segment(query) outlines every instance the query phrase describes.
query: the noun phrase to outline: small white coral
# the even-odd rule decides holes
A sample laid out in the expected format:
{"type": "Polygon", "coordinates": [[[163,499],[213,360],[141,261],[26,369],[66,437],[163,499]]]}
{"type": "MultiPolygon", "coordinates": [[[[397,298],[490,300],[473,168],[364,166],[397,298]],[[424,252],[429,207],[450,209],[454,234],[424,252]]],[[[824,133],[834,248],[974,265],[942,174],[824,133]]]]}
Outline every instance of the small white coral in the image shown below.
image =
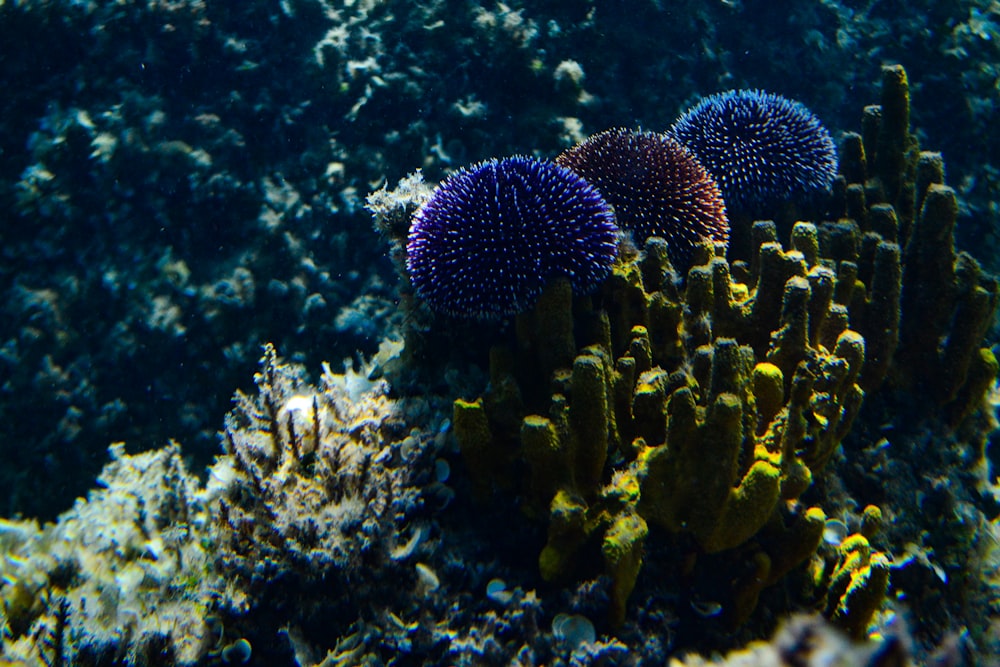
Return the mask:
{"type": "Polygon", "coordinates": [[[553,72],[553,78],[558,86],[569,86],[574,89],[578,89],[582,87],[585,75],[581,64],[574,60],[563,60],[558,64],[553,72]]]}

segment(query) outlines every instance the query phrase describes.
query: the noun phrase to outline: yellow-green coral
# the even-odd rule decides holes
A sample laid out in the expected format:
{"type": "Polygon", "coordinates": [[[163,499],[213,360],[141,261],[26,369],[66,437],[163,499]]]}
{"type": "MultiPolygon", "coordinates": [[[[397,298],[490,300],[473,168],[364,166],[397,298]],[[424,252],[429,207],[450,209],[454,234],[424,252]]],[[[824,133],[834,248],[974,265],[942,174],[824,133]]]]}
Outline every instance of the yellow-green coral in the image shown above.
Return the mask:
{"type": "Polygon", "coordinates": [[[485,496],[490,482],[503,459],[502,450],[494,445],[489,423],[483,404],[483,400],[479,398],[474,401],[455,400],[453,412],[453,428],[461,447],[462,457],[479,486],[479,495],[485,496]]]}
{"type": "Polygon", "coordinates": [[[867,538],[859,533],[846,538],[840,545],[837,562],[831,571],[824,571],[817,581],[819,588],[827,591],[826,615],[856,640],[866,636],[869,623],[883,602],[888,589],[890,561],[885,554],[873,550],[867,538]]]}
{"type": "Polygon", "coordinates": [[[587,506],[581,500],[565,490],[559,490],[551,501],[549,520],[548,541],[539,558],[540,571],[544,579],[552,581],[564,578],[570,571],[569,561],[588,536],[587,528],[587,506]]]}
{"type": "Polygon", "coordinates": [[[608,573],[612,579],[610,618],[615,625],[622,624],[625,618],[626,602],[633,589],[642,564],[643,547],[648,531],[647,523],[639,514],[627,510],[615,516],[613,523],[603,536],[602,551],[608,573]]]}
{"type": "MultiPolygon", "coordinates": [[[[705,246],[696,253],[686,290],[678,291],[656,238],[640,256],[623,258],[598,300],[572,299],[556,284],[543,298],[545,317],[537,310],[518,318],[518,347],[496,350],[491,354],[493,386],[480,402],[455,402],[455,433],[479,484],[501,485],[496,471],[510,468],[485,464],[491,448],[517,454],[528,467],[527,481],[520,483],[533,513],[549,515],[549,539],[539,559],[544,578],[554,580],[569,576],[577,553],[588,540],[599,540],[613,588],[612,619],[620,621],[642,559],[638,551],[650,521],[672,532],[690,534],[705,553],[723,552],[750,541],[781,512],[782,502],[797,499],[835,450],[857,412],[863,393],[857,385],[864,359],[864,340],[844,325],[831,330],[835,274],[815,262],[816,226],[805,223],[795,226],[796,242],[807,252],[787,251],[765,239],[753,255],[758,275],[744,274],[747,283],[736,282],[719,248],[705,246]],[[577,354],[560,368],[539,352],[542,323],[547,317],[579,323],[577,327],[558,326],[561,347],[571,334],[577,354]],[[521,426],[514,432],[511,406],[522,406],[521,426]],[[622,534],[637,536],[628,550],[619,549],[622,534]],[[634,493],[622,492],[621,484],[634,479],[634,493]],[[557,303],[574,315],[553,315],[557,303]],[[661,289],[646,290],[647,276],[661,289]]],[[[759,546],[755,552],[780,563],[781,574],[808,557],[819,541],[813,531],[771,531],[776,543],[788,542],[793,560],[759,546]]]]}
{"type": "MultiPolygon", "coordinates": [[[[741,476],[739,466],[739,458],[744,445],[743,404],[735,393],[720,393],[711,403],[700,421],[693,391],[685,388],[672,394],[667,407],[668,429],[666,443],[655,448],[646,458],[646,472],[640,509],[652,520],[674,531],[690,530],[706,551],[713,552],[736,546],[756,533],[773,511],[779,497],[780,477],[780,456],[772,455],[763,445],[753,447],[753,461],[741,476]]],[[[722,350],[735,347],[735,341],[723,340],[715,355],[724,356],[722,350]]]]}
{"type": "Polygon", "coordinates": [[[827,254],[839,260],[838,301],[849,307],[851,324],[866,338],[869,358],[860,384],[867,390],[877,389],[885,380],[894,388],[909,391],[922,402],[944,407],[954,425],[979,408],[997,370],[980,344],[1000,301],[997,279],[985,274],[974,257],[956,250],[953,235],[959,211],[956,191],[944,184],[944,165],[940,153],[921,152],[909,128],[910,106],[909,87],[905,71],[899,66],[883,67],[881,105],[867,108],[861,135],[848,135],[845,139],[843,221],[827,227],[827,254]]]}

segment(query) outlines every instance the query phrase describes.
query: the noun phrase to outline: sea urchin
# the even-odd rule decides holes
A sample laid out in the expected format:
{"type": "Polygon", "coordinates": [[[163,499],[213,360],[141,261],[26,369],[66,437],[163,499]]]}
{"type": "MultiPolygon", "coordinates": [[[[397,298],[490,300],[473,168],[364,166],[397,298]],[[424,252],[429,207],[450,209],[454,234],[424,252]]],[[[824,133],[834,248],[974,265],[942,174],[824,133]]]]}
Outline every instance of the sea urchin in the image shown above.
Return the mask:
{"type": "Polygon", "coordinates": [[[827,190],[837,174],[837,157],[833,140],[818,118],[799,102],[758,90],[736,90],[710,96],[682,115],[670,130],[671,134],[692,151],[718,182],[730,212],[769,213],[768,209],[783,200],[808,197],[827,190]]]}
{"type": "Polygon", "coordinates": [[[693,248],[703,239],[726,242],[730,233],[724,202],[717,184],[691,152],[669,135],[612,128],[600,133],[561,154],[556,162],[567,167],[593,184],[614,208],[618,224],[631,232],[635,243],[640,246],[652,235],[667,240],[670,258],[676,269],[686,274],[693,248]]]}
{"type": "Polygon", "coordinates": [[[437,311],[464,317],[496,318],[520,312],[534,304],[548,280],[565,275],[577,293],[591,290],[608,274],[617,252],[618,231],[612,212],[596,189],[574,173],[553,163],[518,156],[499,160],[489,160],[461,170],[444,180],[413,217],[407,244],[407,269],[417,293],[437,311]]]}

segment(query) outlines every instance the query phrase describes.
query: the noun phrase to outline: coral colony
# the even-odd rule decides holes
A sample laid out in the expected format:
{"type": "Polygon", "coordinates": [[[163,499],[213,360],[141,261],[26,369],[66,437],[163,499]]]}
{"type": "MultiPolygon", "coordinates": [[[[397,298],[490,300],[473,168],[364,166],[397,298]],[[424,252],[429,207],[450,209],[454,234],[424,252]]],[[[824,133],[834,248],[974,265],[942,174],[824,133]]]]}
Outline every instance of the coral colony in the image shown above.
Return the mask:
{"type": "MultiPolygon", "coordinates": [[[[762,588],[775,583],[817,550],[825,518],[819,506],[787,513],[780,504],[797,501],[834,453],[860,409],[863,393],[858,384],[865,355],[865,340],[847,326],[832,298],[836,277],[806,246],[818,233],[814,226],[803,224],[794,240],[803,250],[787,252],[771,240],[757,247],[756,271],[744,285],[734,282],[725,256],[728,226],[718,187],[692,154],[669,136],[611,130],[582,143],[558,159],[591,181],[613,204],[621,227],[632,230],[646,248],[640,259],[622,259],[600,293],[606,313],[575,313],[569,289],[556,283],[548,286],[533,328],[520,329],[518,345],[497,357],[515,360],[491,367],[492,384],[482,399],[455,402],[454,428],[462,452],[482,488],[492,488],[518,467],[528,471],[523,491],[534,515],[549,517],[549,538],[538,558],[542,578],[558,583],[581,575],[582,550],[596,541],[610,585],[609,621],[614,627],[624,623],[627,603],[641,569],[650,524],[690,536],[705,554],[731,551],[753,539],[749,552],[756,563],[749,580],[731,582],[727,613],[735,624],[750,617],[762,588]],[[674,256],[687,268],[686,307],[677,300],[674,256]],[[568,316],[577,326],[562,324],[568,316]]],[[[758,192],[777,193],[785,184],[765,182],[769,173],[754,171],[758,192]]],[[[871,576],[872,586],[884,593],[886,568],[871,576]]],[[[744,130],[780,134],[781,129],[750,123],[744,130]]],[[[854,608],[864,626],[875,609],[854,608]]],[[[737,560],[729,564],[737,571],[746,567],[737,560]]]]}
{"type": "Polygon", "coordinates": [[[501,160],[490,160],[454,174],[441,184],[414,217],[408,236],[406,266],[418,294],[438,310],[455,315],[482,318],[496,318],[521,312],[535,303],[547,281],[564,275],[578,293],[589,292],[607,276],[616,253],[618,230],[607,204],[592,186],[562,166],[525,157],[514,157],[501,160]]]}
{"type": "Polygon", "coordinates": [[[691,603],[698,616],[721,616],[728,628],[746,624],[770,589],[811,561],[810,595],[834,623],[859,640],[875,628],[889,588],[890,557],[873,546],[885,526],[879,506],[858,507],[853,533],[815,504],[812,488],[849,434],[866,394],[884,384],[945,387],[937,400],[960,420],[981,404],[998,369],[993,353],[978,345],[997,305],[997,287],[968,256],[937,262],[921,247],[935,233],[950,239],[955,216],[954,197],[933,154],[917,154],[907,128],[908,89],[901,68],[885,68],[881,129],[846,137],[850,174],[832,191],[838,161],[828,132],[801,104],[759,91],[737,91],[709,98],[684,115],[672,131],[698,158],[666,136],[612,129],[583,142],[558,159],[592,183],[614,207],[618,224],[646,243],[639,253],[621,255],[588,306],[580,304],[565,281],[549,282],[537,305],[518,318],[516,340],[492,348],[489,385],[482,396],[455,401],[452,427],[481,498],[513,488],[529,515],[547,521],[549,536],[536,561],[543,580],[562,585],[601,573],[608,579],[606,622],[611,629],[628,625],[628,607],[647,561],[646,546],[655,528],[674,535],[686,581],[706,581],[715,603],[691,603]],[[748,261],[726,261],[725,215],[714,184],[697,163],[704,158],[732,206],[756,209],[829,193],[839,222],[794,223],[786,250],[772,221],[755,222],[744,234],[750,246],[748,261]],[[927,333],[902,309],[921,293],[939,306],[935,332],[927,333]],[[886,200],[901,201],[900,216],[912,214],[900,192],[915,192],[920,215],[910,223],[897,219],[886,200]],[[909,354],[929,338],[950,341],[955,353],[909,354]],[[945,323],[967,319],[972,335],[947,337],[945,323]],[[889,373],[896,349],[910,367],[889,373]],[[960,305],[933,300],[945,292],[959,296],[960,305]],[[922,182],[907,185],[901,173],[923,173],[922,182]],[[702,189],[696,196],[678,196],[694,183],[702,189]],[[944,367],[958,371],[958,378],[938,376],[944,367]],[[688,276],[681,292],[677,268],[688,276]],[[906,258],[897,244],[909,240],[906,258]],[[716,571],[732,573],[713,582],[716,571]]]}

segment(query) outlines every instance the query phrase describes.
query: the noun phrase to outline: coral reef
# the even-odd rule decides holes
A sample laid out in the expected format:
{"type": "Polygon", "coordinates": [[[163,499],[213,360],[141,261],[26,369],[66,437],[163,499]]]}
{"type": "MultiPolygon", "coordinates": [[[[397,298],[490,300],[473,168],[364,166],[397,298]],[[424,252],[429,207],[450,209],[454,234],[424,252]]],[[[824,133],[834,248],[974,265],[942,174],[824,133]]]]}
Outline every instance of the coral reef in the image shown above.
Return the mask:
{"type": "MultiPolygon", "coordinates": [[[[608,580],[602,611],[620,638],[640,642],[642,618],[672,617],[702,649],[716,648],[733,627],[747,639],[759,634],[761,619],[790,603],[776,591],[800,590],[799,604],[812,604],[855,637],[882,635],[896,600],[945,601],[949,610],[916,622],[918,651],[929,655],[961,617],[969,630],[955,651],[995,655],[997,648],[984,621],[995,595],[993,484],[988,474],[986,437],[995,428],[989,396],[997,371],[982,336],[995,308],[995,282],[967,255],[954,250],[955,194],[945,186],[941,156],[920,152],[911,130],[908,86],[904,70],[890,66],[883,71],[882,104],[865,108],[860,133],[845,134],[832,198],[816,221],[791,224],[783,248],[776,223],[758,220],[746,229],[747,257],[725,260],[720,248],[702,247],[684,284],[670,266],[667,244],[655,238],[639,252],[625,250],[605,286],[591,298],[575,298],[567,284],[551,283],[534,310],[520,315],[506,334],[491,337],[488,390],[468,393],[454,404],[453,427],[478,498],[503,504],[512,496],[528,516],[547,524],[547,539],[538,552],[539,574],[559,586],[600,574],[608,580]],[[870,530],[876,511],[855,512],[860,503],[882,505],[883,530],[870,530]],[[942,583],[958,576],[969,599],[942,583]],[[653,602],[663,596],[680,595],[681,606],[653,602]],[[912,339],[928,354],[907,356],[912,339]],[[917,506],[941,520],[910,513],[917,506]],[[920,529],[930,521],[939,527],[932,534],[920,529]],[[797,564],[810,563],[811,577],[797,564]]],[[[377,223],[386,230],[420,199],[410,179],[399,190],[378,195],[393,206],[373,206],[377,223]]],[[[433,347],[433,340],[467,341],[470,333],[422,318],[411,337],[433,347]]]]}
{"type": "Polygon", "coordinates": [[[0,1],[0,514],[53,520],[94,482],[109,442],[128,441],[130,454],[115,446],[98,488],[51,525],[14,518],[0,523],[0,663],[55,664],[664,664],[680,651],[715,653],[767,636],[786,613],[805,606],[821,611],[868,644],[847,644],[816,621],[730,656],[731,661],[997,663],[996,363],[990,340],[998,288],[986,270],[1000,267],[1000,134],[994,132],[1000,13],[994,1],[618,3],[419,2],[332,0],[94,2],[77,0],[0,1]],[[447,323],[416,302],[410,284],[396,285],[389,260],[402,266],[411,203],[422,204],[431,193],[418,176],[406,192],[385,189],[379,223],[393,232],[388,260],[362,212],[362,196],[419,167],[431,182],[492,155],[555,156],[605,126],[665,128],[684,110],[716,90],[765,88],[800,99],[833,129],[857,128],[856,110],[884,90],[855,134],[847,134],[833,200],[738,221],[726,259],[717,248],[694,249],[688,263],[652,242],[624,252],[606,285],[588,297],[554,284],[532,310],[511,321],[447,323]],[[234,387],[242,387],[229,449],[202,488],[188,471],[200,470],[218,450],[218,430],[234,387]],[[265,340],[285,353],[290,362],[252,389],[251,369],[265,340]],[[313,387],[298,366],[318,369],[322,360],[377,354],[313,387]],[[355,432],[310,430],[310,417],[376,412],[355,432]],[[314,458],[322,439],[352,452],[342,478],[314,458]],[[910,608],[913,646],[891,631],[910,608]],[[881,507],[882,529],[869,532],[870,511],[881,507]],[[902,62],[879,78],[871,62],[902,62]],[[680,433],[719,459],[679,445],[680,433]],[[291,501],[333,521],[296,514],[291,501]]]}
{"type": "Polygon", "coordinates": [[[474,474],[487,474],[480,487],[509,485],[513,460],[521,459],[528,469],[526,492],[534,513],[549,517],[549,540],[538,561],[544,578],[557,581],[574,575],[573,564],[589,539],[602,539],[605,564],[617,587],[611,615],[620,623],[624,617],[624,602],[636,579],[647,522],[690,536],[708,554],[737,548],[771,525],[739,558],[767,558],[761,582],[773,582],[817,548],[824,516],[821,512],[782,516],[779,501],[796,501],[829,459],[857,414],[863,393],[857,385],[864,359],[864,340],[831,316],[834,275],[823,266],[810,267],[801,251],[784,252],[776,242],[762,243],[758,250],[759,277],[751,288],[730,278],[729,263],[704,245],[681,298],[659,239],[652,240],[642,256],[620,264],[597,300],[607,310],[573,302],[568,288],[554,285],[533,317],[534,327],[522,322],[517,347],[492,352],[491,388],[481,401],[455,403],[455,434],[474,474]],[[655,282],[647,288],[643,276],[651,276],[655,282]]]}
{"type": "Polygon", "coordinates": [[[961,196],[959,241],[983,249],[983,262],[998,256],[996,133],[992,132],[998,13],[988,0],[854,4],[832,0],[780,8],[758,0],[712,3],[647,3],[626,13],[606,3],[524,5],[305,0],[230,5],[192,0],[121,5],[67,0],[24,0],[0,5],[0,51],[8,93],[0,102],[0,205],[11,221],[1,232],[6,260],[0,270],[4,309],[0,334],[0,364],[10,380],[3,387],[2,443],[4,457],[16,464],[0,472],[6,486],[5,513],[58,515],[97,473],[106,443],[123,440],[148,449],[176,437],[205,465],[215,451],[215,431],[234,386],[245,386],[260,344],[269,340],[308,365],[372,350],[393,315],[356,301],[363,292],[385,305],[394,300],[389,266],[363,220],[362,194],[421,166],[434,183],[455,166],[530,149],[552,156],[601,128],[622,125],[664,128],[700,95],[732,88],[762,87],[796,96],[834,128],[853,127],[856,107],[878,94],[871,61],[902,61],[917,78],[914,126],[948,157],[951,181],[961,196]],[[35,477],[18,471],[42,469],[57,482],[42,493],[35,477]],[[354,326],[369,313],[377,317],[371,326],[354,326]]]}
{"type": "Polygon", "coordinates": [[[832,206],[844,208],[838,221],[796,222],[784,250],[773,222],[755,222],[748,235],[753,244],[749,261],[727,261],[723,244],[699,246],[683,286],[670,263],[665,241],[653,237],[641,252],[624,251],[604,287],[592,299],[575,298],[566,282],[552,282],[534,310],[519,316],[509,339],[490,351],[490,383],[482,397],[455,401],[455,434],[481,498],[514,492],[530,516],[548,520],[548,538],[537,559],[542,579],[563,583],[603,571],[610,580],[608,610],[611,628],[625,624],[629,597],[639,578],[651,529],[665,529],[685,553],[689,576],[704,583],[726,621],[735,627],[751,619],[762,594],[812,557],[828,565],[813,579],[827,616],[857,638],[865,637],[887,597],[891,557],[869,545],[870,534],[850,536],[834,551],[820,547],[827,515],[803,502],[838,453],[862,407],[863,396],[888,384],[886,396],[918,396],[954,426],[980,411],[998,369],[990,351],[979,344],[996,308],[996,284],[971,257],[953,252],[954,194],[941,184],[940,160],[918,152],[909,131],[905,72],[899,67],[886,67],[881,108],[865,110],[865,135],[847,135],[845,161],[832,206]],[[719,567],[746,574],[713,583],[710,571],[719,567]],[[909,312],[931,318],[907,332],[909,312]],[[872,348],[871,367],[865,363],[868,338],[872,348]],[[941,253],[925,250],[933,237],[941,253]]]}
{"type": "MultiPolygon", "coordinates": [[[[239,393],[223,433],[227,451],[210,469],[206,485],[185,470],[177,445],[129,457],[121,444],[111,448],[112,460],[98,481],[103,485],[52,524],[41,527],[34,521],[4,521],[0,529],[0,658],[19,665],[140,665],[243,664],[252,658],[272,664],[310,665],[355,659],[382,660],[419,628],[382,609],[395,608],[401,616],[414,613],[441,584],[433,569],[419,559],[434,556],[431,511],[447,504],[451,493],[435,470],[435,453],[444,448],[443,430],[419,431],[406,420],[432,421],[436,412],[420,399],[401,403],[386,397],[386,380],[368,380],[373,367],[337,374],[325,367],[320,389],[306,383],[302,369],[279,360],[273,347],[266,347],[257,378],[258,396],[239,393]]],[[[447,633],[465,637],[471,630],[451,613],[443,597],[435,608],[437,633],[422,650],[441,644],[447,633]]],[[[511,614],[524,613],[523,593],[509,605],[511,614]]],[[[468,651],[455,646],[455,656],[468,651]]]]}
{"type": "Polygon", "coordinates": [[[432,434],[409,430],[406,413],[387,396],[388,386],[384,380],[370,381],[358,374],[336,375],[327,366],[318,389],[309,387],[300,369],[280,361],[273,346],[266,346],[256,379],[258,396],[237,393],[236,407],[227,418],[224,434],[227,453],[212,469],[215,475],[232,478],[220,506],[219,565],[231,588],[226,604],[238,612],[270,599],[268,613],[287,613],[293,620],[312,610],[283,608],[293,600],[279,604],[268,584],[279,578],[294,589],[331,585],[348,599],[380,580],[389,580],[416,551],[428,529],[417,516],[425,499],[421,487],[430,483],[434,442],[432,434]],[[255,602],[242,603],[242,595],[255,602]],[[346,588],[336,581],[352,583],[346,588]]]}
{"type": "Polygon", "coordinates": [[[952,426],[981,406],[999,368],[994,353],[981,344],[995,314],[1000,297],[997,279],[984,272],[971,254],[955,251],[954,236],[958,205],[956,192],[944,183],[944,165],[940,154],[920,150],[909,126],[910,110],[909,85],[905,70],[898,66],[884,67],[881,105],[866,107],[861,134],[847,134],[844,140],[845,167],[843,180],[838,184],[841,220],[823,227],[821,243],[838,262],[844,281],[837,299],[848,306],[851,320],[876,352],[862,383],[869,390],[877,389],[883,382],[937,408],[944,408],[952,426]]]}

